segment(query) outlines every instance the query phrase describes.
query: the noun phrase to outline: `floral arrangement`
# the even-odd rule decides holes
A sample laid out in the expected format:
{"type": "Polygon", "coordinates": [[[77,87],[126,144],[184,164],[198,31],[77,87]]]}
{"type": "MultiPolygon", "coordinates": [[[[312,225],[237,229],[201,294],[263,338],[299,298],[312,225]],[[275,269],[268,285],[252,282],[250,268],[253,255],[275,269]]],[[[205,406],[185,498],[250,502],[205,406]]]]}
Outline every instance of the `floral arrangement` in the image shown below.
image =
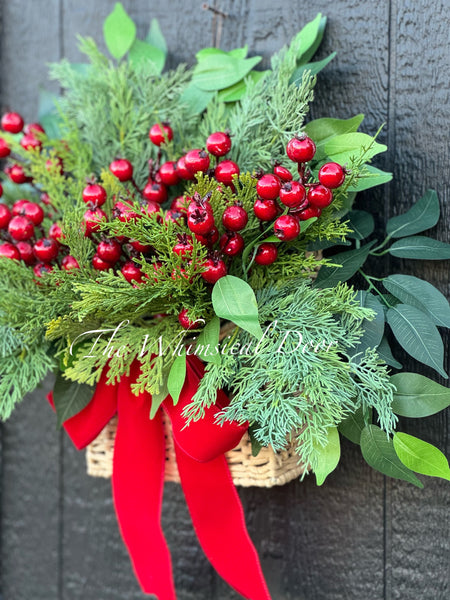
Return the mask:
{"type": "MultiPolygon", "coordinates": [[[[136,27],[119,3],[104,23],[105,42],[114,61],[102,54],[90,38],[79,42],[90,63],[73,65],[65,60],[51,67],[51,77],[59,81],[65,95],[55,100],[46,96],[40,122],[26,125],[17,112],[3,114],[0,156],[5,162],[0,209],[0,391],[0,417],[7,419],[16,404],[52,370],[57,375],[52,400],[59,425],[64,425],[79,448],[89,443],[117,410],[123,433],[116,443],[118,477],[113,482],[121,528],[142,587],[164,599],[174,597],[166,555],[156,543],[159,554],[150,568],[129,519],[134,509],[130,489],[147,501],[156,489],[135,487],[130,464],[148,442],[163,407],[170,416],[180,445],[189,457],[212,464],[248,430],[255,455],[267,444],[279,452],[290,444],[320,486],[339,463],[341,434],[360,446],[363,458],[376,470],[422,487],[416,473],[450,479],[447,458],[431,444],[396,430],[399,416],[421,418],[445,409],[450,403],[449,389],[421,375],[403,372],[389,346],[385,326],[408,354],[446,378],[443,366],[444,350],[438,327],[450,327],[450,303],[428,282],[402,273],[376,279],[365,268],[367,258],[386,254],[409,259],[450,259],[450,246],[421,234],[439,221],[439,200],[431,189],[406,212],[389,220],[385,240],[374,239],[374,216],[353,206],[358,192],[388,182],[392,177],[369,163],[387,147],[359,130],[363,114],[344,120],[329,118],[306,121],[318,72],[334,57],[311,63],[323,35],[326,19],[320,14],[274,57],[267,71],[254,70],[262,58],[247,56],[247,47],[226,52],[212,47],[199,51],[195,67],[163,71],[168,47],[155,20],[145,41],[136,38],[136,27]]],[[[223,566],[223,556],[203,528],[202,544],[220,573],[247,598],[270,597],[243,524],[236,525],[240,510],[236,494],[226,490],[232,528],[242,528],[245,577],[236,574],[236,565],[223,566]]],[[[194,520],[202,520],[199,499],[181,478],[194,520]]],[[[218,466],[217,481],[225,476],[218,466]]]]}

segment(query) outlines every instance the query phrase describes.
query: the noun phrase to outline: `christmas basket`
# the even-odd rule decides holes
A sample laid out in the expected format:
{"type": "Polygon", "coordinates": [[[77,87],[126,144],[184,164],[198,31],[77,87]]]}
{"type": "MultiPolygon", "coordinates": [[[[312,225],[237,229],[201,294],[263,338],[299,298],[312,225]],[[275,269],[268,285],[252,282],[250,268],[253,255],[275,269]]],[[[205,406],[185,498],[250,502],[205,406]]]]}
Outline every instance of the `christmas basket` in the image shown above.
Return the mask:
{"type": "Polygon", "coordinates": [[[205,48],[198,52],[195,66],[164,70],[168,46],[155,20],[145,41],[136,38],[136,26],[119,2],[103,24],[108,58],[90,38],[79,42],[89,62],[75,65],[65,60],[51,67],[51,76],[59,81],[63,96],[44,102],[40,122],[26,124],[18,112],[6,112],[1,119],[0,159],[5,159],[0,190],[0,417],[6,420],[16,404],[52,370],[57,380],[48,401],[77,449],[87,449],[88,474],[111,478],[114,502],[121,532],[142,590],[164,600],[175,600],[171,558],[160,524],[164,480],[180,482],[199,541],[218,573],[246,599],[270,600],[256,550],[248,534],[236,485],[272,487],[312,473],[320,486],[339,464],[341,435],[359,446],[364,460],[381,473],[424,487],[416,473],[450,479],[448,461],[438,448],[396,429],[399,417],[427,417],[450,405],[449,389],[419,374],[404,372],[392,353],[385,327],[409,355],[445,377],[443,344],[438,327],[450,327],[450,304],[431,283],[403,273],[374,278],[369,263],[387,254],[404,259],[449,259],[449,246],[422,234],[436,224],[441,212],[436,192],[428,189],[407,212],[389,219],[385,239],[377,240],[373,215],[353,207],[357,193],[391,181],[392,176],[369,163],[387,147],[360,129],[364,116],[307,120],[317,74],[332,58],[311,62],[323,36],[327,19],[320,14],[275,55],[266,71],[255,69],[262,57],[248,57],[248,48],[205,48]]]}

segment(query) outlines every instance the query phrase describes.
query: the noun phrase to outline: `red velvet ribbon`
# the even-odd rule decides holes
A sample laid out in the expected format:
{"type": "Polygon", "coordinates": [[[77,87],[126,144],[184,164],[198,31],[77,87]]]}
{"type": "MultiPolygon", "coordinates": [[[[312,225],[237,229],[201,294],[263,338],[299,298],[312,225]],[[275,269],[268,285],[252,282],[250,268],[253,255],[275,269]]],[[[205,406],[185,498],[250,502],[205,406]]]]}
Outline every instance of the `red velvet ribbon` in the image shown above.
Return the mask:
{"type": "MultiPolygon", "coordinates": [[[[93,441],[117,411],[118,421],[114,450],[112,485],[115,508],[121,533],[128,550],[136,576],[144,592],[156,595],[159,600],[175,600],[176,596],[173,580],[170,553],[162,531],[160,522],[165,468],[165,442],[161,409],[153,419],[149,419],[151,397],[147,392],[136,396],[131,392],[131,384],[135,382],[139,374],[139,364],[136,360],[128,377],[123,377],[118,385],[106,385],[106,372],[103,373],[91,401],[82,411],[65,422],[64,427],[78,450],[93,441]]],[[[186,379],[176,407],[169,395],[163,403],[163,408],[171,419],[178,468],[183,490],[197,536],[206,555],[219,574],[247,600],[270,600],[270,596],[261,568],[257,553],[250,539],[245,523],[242,505],[232,480],[224,453],[237,445],[248,427],[228,422],[221,426],[215,423],[216,410],[229,402],[223,391],[219,391],[216,405],[207,410],[204,418],[186,427],[182,412],[197,390],[203,371],[203,365],[197,357],[188,355],[186,379]]],[[[53,406],[51,393],[48,399],[53,406]]]]}

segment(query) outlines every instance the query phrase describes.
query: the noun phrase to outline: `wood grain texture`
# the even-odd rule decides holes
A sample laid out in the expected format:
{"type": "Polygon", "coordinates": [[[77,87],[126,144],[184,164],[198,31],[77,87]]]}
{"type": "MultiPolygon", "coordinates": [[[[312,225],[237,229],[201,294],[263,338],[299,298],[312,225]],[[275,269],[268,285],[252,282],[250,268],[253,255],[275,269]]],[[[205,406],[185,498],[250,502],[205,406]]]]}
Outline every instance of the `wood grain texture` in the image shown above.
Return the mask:
{"type": "MultiPolygon", "coordinates": [[[[428,186],[438,189],[444,216],[432,235],[449,242],[449,93],[448,22],[445,0],[397,0],[369,3],[358,0],[319,0],[309,4],[288,0],[215,0],[215,4],[229,15],[222,21],[221,47],[228,49],[248,43],[251,53],[263,55],[264,62],[319,11],[329,16],[327,30],[319,58],[337,49],[338,56],[319,76],[311,117],[334,116],[345,118],[365,112],[363,130],[373,134],[382,122],[388,122],[379,139],[389,142],[390,150],[377,164],[395,172],[395,181],[381,190],[362,193],[357,206],[378,210],[377,231],[381,232],[387,218],[408,208],[428,186]]],[[[272,490],[240,489],[249,529],[260,555],[274,600],[382,600],[442,600],[449,596],[448,483],[427,479],[425,490],[417,490],[405,483],[385,479],[365,465],[357,448],[344,440],[342,463],[321,488],[317,488],[313,477],[272,490]]],[[[110,482],[86,477],[84,455],[75,451],[66,438],[60,451],[53,418],[44,407],[42,390],[26,401],[3,430],[2,524],[2,600],[137,600],[144,597],[137,585],[117,527],[111,499],[110,482]]],[[[84,60],[77,49],[76,32],[94,37],[102,47],[102,21],[115,4],[110,0],[13,0],[3,4],[1,105],[18,107],[29,118],[35,116],[36,85],[46,82],[46,61],[58,59],[59,51],[73,61],[84,60]]],[[[239,598],[210,568],[197,542],[179,485],[166,484],[162,521],[172,553],[178,600],[235,600],[239,598]]],[[[181,60],[192,64],[195,52],[218,36],[221,21],[201,8],[201,0],[170,0],[166,3],[144,0],[123,0],[124,6],[138,24],[138,35],[144,38],[151,17],[157,17],[169,42],[171,67],[181,60]]],[[[429,280],[450,296],[448,263],[389,260],[373,262],[373,272],[383,275],[388,268],[399,269],[429,280]]],[[[448,451],[448,415],[429,418],[420,423],[402,421],[403,429],[448,451]]],[[[405,360],[405,366],[433,377],[432,373],[405,360]]]]}

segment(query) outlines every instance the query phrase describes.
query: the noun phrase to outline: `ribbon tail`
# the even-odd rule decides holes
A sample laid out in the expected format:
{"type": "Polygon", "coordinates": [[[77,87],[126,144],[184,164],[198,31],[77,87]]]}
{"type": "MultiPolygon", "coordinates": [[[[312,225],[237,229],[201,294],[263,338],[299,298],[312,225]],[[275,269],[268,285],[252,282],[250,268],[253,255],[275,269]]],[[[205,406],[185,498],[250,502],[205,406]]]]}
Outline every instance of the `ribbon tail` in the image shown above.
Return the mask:
{"type": "Polygon", "coordinates": [[[239,593],[248,600],[270,600],[270,594],[263,575],[257,552],[250,538],[246,527],[242,505],[231,477],[225,456],[223,455],[207,463],[199,463],[185,454],[175,442],[176,457],[182,486],[186,500],[199,541],[207,557],[218,573],[239,593]]]}
{"type": "Polygon", "coordinates": [[[119,385],[118,398],[118,423],[115,441],[112,482],[115,507],[121,533],[128,550],[136,576],[144,593],[155,594],[159,600],[175,600],[176,596],[172,575],[171,557],[162,530],[160,521],[164,479],[165,455],[165,441],[161,410],[152,421],[149,416],[151,399],[149,394],[133,395],[130,386],[138,375],[139,365],[134,364],[130,378],[123,377],[119,385]]]}

